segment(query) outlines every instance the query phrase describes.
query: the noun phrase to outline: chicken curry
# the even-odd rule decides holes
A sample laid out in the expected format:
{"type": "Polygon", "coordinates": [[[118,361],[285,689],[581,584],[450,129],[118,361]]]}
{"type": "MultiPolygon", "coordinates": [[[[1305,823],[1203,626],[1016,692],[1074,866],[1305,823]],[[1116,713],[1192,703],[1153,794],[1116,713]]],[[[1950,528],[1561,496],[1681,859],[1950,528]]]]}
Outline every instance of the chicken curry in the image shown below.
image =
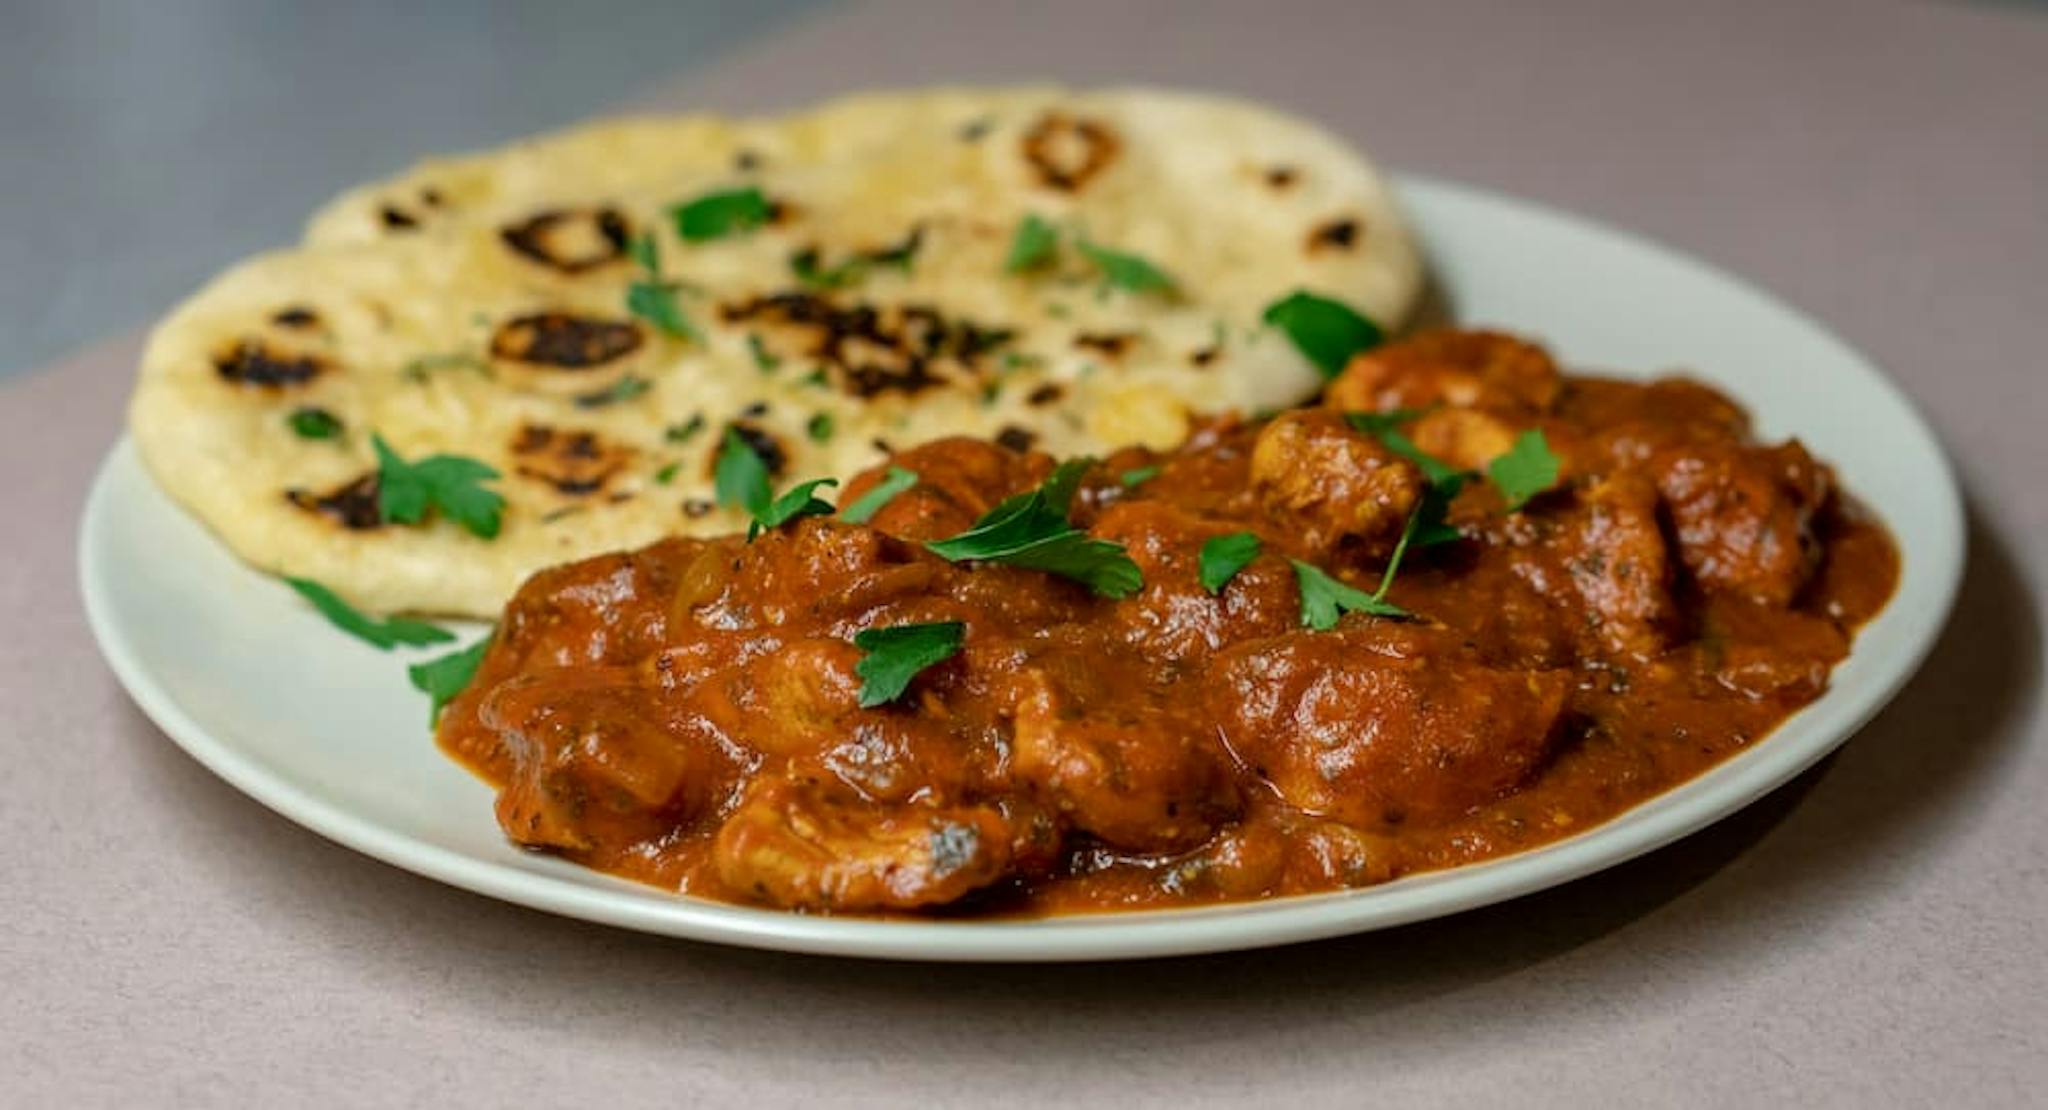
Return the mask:
{"type": "Polygon", "coordinates": [[[1757,443],[1742,408],[1709,387],[1676,378],[1639,383],[1562,373],[1543,349],[1497,333],[1438,331],[1357,355],[1314,405],[1257,419],[1226,415],[1200,421],[1179,447],[1067,463],[999,442],[949,438],[901,451],[848,485],[836,515],[811,486],[758,504],[756,535],[673,540],[542,571],[512,600],[474,679],[440,718],[439,743],[498,788],[497,819],[516,843],[695,896],[798,910],[855,913],[1046,913],[1175,906],[1352,888],[1519,851],[1591,827],[1743,750],[1824,690],[1855,629],[1884,605],[1898,574],[1893,543],[1798,442],[1757,443]]]}

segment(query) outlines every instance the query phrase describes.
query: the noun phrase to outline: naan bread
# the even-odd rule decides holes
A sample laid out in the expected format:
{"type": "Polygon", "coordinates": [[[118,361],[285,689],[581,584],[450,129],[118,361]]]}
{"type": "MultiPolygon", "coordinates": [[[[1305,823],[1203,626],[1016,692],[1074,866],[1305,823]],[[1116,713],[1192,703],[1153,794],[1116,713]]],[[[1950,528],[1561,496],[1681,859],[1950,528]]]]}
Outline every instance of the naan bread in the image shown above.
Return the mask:
{"type": "Polygon", "coordinates": [[[725,428],[738,427],[774,465],[778,489],[806,477],[851,475],[891,449],[949,433],[999,437],[1066,455],[1177,442],[1189,412],[1284,406],[1315,390],[1315,370],[1259,317],[1266,304],[1300,287],[1347,302],[1391,329],[1418,297],[1420,267],[1406,227],[1376,172],[1354,149],[1302,122],[1250,104],[1148,89],[1078,93],[1038,89],[919,91],[854,98],[786,119],[732,122],[706,117],[612,121],[476,156],[426,163],[399,178],[346,193],[314,218],[304,248],[255,257],[218,278],[162,321],[147,348],[130,418],[134,437],[157,479],[256,566],[322,581],[363,608],[492,616],[525,576],[543,566],[676,533],[729,531],[745,522],[713,504],[712,463],[725,428]],[[507,505],[500,535],[482,540],[441,519],[410,527],[377,521],[372,431],[410,460],[439,451],[492,464],[507,505]],[[711,241],[683,242],[667,212],[679,202],[753,185],[774,207],[768,226],[711,241]],[[642,276],[626,245],[648,231],[659,241],[662,273],[701,339],[671,337],[626,310],[628,286],[642,276]],[[1076,240],[1142,257],[1173,280],[1173,295],[1109,288],[1076,240]],[[1015,227],[1028,213],[1062,229],[1055,264],[1024,275],[1004,271],[1015,227]],[[873,259],[836,288],[805,284],[791,262],[806,251],[827,271],[856,256],[873,259]],[[288,423],[292,412],[317,408],[340,419],[339,437],[304,439],[288,423]]]}

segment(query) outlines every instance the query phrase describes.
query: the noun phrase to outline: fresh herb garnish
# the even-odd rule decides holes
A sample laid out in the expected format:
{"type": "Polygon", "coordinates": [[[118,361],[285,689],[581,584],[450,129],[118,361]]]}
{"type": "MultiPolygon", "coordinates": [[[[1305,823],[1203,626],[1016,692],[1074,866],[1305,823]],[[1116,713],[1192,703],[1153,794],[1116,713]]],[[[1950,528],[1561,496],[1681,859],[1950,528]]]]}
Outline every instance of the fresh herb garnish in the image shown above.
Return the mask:
{"type": "Polygon", "coordinates": [[[831,268],[821,268],[819,251],[815,248],[804,248],[791,254],[789,262],[793,275],[803,284],[818,288],[836,289],[850,285],[866,274],[867,264],[859,257],[852,257],[831,268]]]}
{"type": "Polygon", "coordinates": [[[733,190],[710,193],[669,209],[678,234],[685,242],[703,242],[758,228],[768,223],[773,215],[773,207],[759,188],[745,187],[733,190]]]}
{"type": "Polygon", "coordinates": [[[486,636],[473,645],[408,667],[408,676],[413,686],[430,697],[430,725],[436,722],[446,704],[468,687],[492,642],[492,636],[486,636]]]}
{"type": "Polygon", "coordinates": [[[979,560],[1045,571],[1081,582],[1101,597],[1120,598],[1134,593],[1143,586],[1142,573],[1122,544],[1093,537],[1071,525],[1067,508],[1080,479],[1095,460],[1083,458],[1062,463],[1040,488],[1008,498],[959,535],[924,545],[950,561],[979,560]]]}
{"type": "Polygon", "coordinates": [[[652,388],[652,383],[644,378],[628,374],[603,389],[575,396],[572,401],[576,407],[586,409],[599,408],[635,398],[644,394],[652,388]]]}
{"type": "Polygon", "coordinates": [[[829,515],[834,511],[834,505],[814,495],[816,490],[827,487],[837,487],[837,479],[823,478],[800,483],[771,500],[766,510],[758,515],[749,527],[748,540],[752,540],[762,531],[777,528],[791,520],[804,516],[829,515]]]}
{"type": "Polygon", "coordinates": [[[287,422],[292,431],[298,436],[305,439],[322,440],[337,438],[343,432],[343,425],[340,419],[324,408],[312,407],[300,407],[288,415],[287,422]]]}
{"type": "Polygon", "coordinates": [[[1246,531],[1212,537],[1203,544],[1199,556],[1199,575],[1201,584],[1209,594],[1216,595],[1247,565],[1260,554],[1262,542],[1256,534],[1246,531]]]}
{"type": "Polygon", "coordinates": [[[828,412],[817,412],[806,423],[806,432],[809,438],[818,443],[828,442],[833,436],[835,423],[832,414],[828,412]]]}
{"type": "Polygon", "coordinates": [[[818,488],[838,485],[835,479],[817,479],[798,484],[778,497],[773,494],[767,465],[737,429],[728,428],[715,466],[714,481],[718,503],[746,511],[752,519],[747,534],[750,542],[765,529],[774,529],[791,520],[802,516],[830,514],[835,507],[813,495],[818,488]]]}
{"type": "Polygon", "coordinates": [[[665,429],[664,438],[667,442],[678,445],[687,443],[703,431],[707,424],[705,416],[701,412],[691,416],[688,420],[680,424],[672,425],[665,429]]]}
{"type": "Polygon", "coordinates": [[[670,485],[680,470],[682,463],[672,461],[661,467],[654,475],[654,481],[661,485],[670,485]]]}
{"type": "Polygon", "coordinates": [[[1532,497],[1556,486],[1560,471],[1560,460],[1551,450],[1541,429],[1529,429],[1520,434],[1507,452],[1494,458],[1487,466],[1488,475],[1505,499],[1507,511],[1520,510],[1532,497]]]}
{"type": "Polygon", "coordinates": [[[401,617],[391,617],[380,620],[358,611],[322,584],[304,578],[286,577],[285,582],[308,601],[335,626],[382,650],[388,650],[397,644],[422,645],[450,641],[456,638],[453,634],[432,624],[401,617]]]}
{"type": "Polygon", "coordinates": [[[878,483],[839,512],[840,519],[853,524],[866,524],[884,507],[896,497],[917,484],[919,477],[914,471],[892,464],[878,483]]]}
{"type": "Polygon", "coordinates": [[[1440,484],[1464,473],[1422,450],[1399,429],[1399,425],[1411,422],[1424,414],[1426,410],[1400,409],[1382,412],[1352,412],[1346,414],[1346,420],[1353,428],[1371,435],[1390,451],[1415,465],[1432,485],[1440,484]]]}
{"type": "Polygon", "coordinates": [[[1097,267],[1101,274],[1105,288],[1114,288],[1133,293],[1153,292],[1170,295],[1176,291],[1176,285],[1168,275],[1140,256],[1103,247],[1084,238],[1076,238],[1076,248],[1097,267]]]}
{"type": "Polygon", "coordinates": [[[440,454],[409,463],[397,455],[381,437],[373,434],[372,441],[379,463],[378,480],[378,506],[382,520],[409,525],[421,522],[432,507],[476,536],[487,539],[494,538],[500,530],[504,497],[479,483],[498,478],[500,473],[483,462],[464,456],[440,454]]]}
{"type": "Polygon", "coordinates": [[[635,237],[629,246],[629,254],[641,268],[643,276],[628,286],[626,305],[633,316],[646,320],[668,336],[702,341],[702,336],[683,313],[677,301],[678,283],[662,280],[658,245],[652,232],[635,237]]]}
{"type": "MultiPolygon", "coordinates": [[[[1310,564],[1290,559],[1296,574],[1300,595],[1302,625],[1318,631],[1325,631],[1335,627],[1342,613],[1359,612],[1380,616],[1403,618],[1411,616],[1406,610],[1343,583],[1310,564]]],[[[1391,580],[1391,576],[1383,577],[1382,590],[1391,580]]]]}
{"type": "Polygon", "coordinates": [[[1005,272],[1013,274],[1023,273],[1040,268],[1052,262],[1057,251],[1059,233],[1055,225],[1034,214],[1027,214],[1017,223],[1004,265],[1005,272]]]}
{"type": "Polygon", "coordinates": [[[749,351],[757,369],[764,373],[774,372],[780,365],[782,360],[769,352],[760,336],[750,332],[747,337],[749,351]]]}
{"type": "Polygon", "coordinates": [[[1161,467],[1157,465],[1146,465],[1125,470],[1119,476],[1119,483],[1127,489],[1134,489],[1156,478],[1161,471],[1161,467]]]}
{"type": "Polygon", "coordinates": [[[866,709],[884,705],[900,697],[917,674],[957,654],[964,641],[964,622],[951,621],[866,629],[856,634],[854,644],[866,654],[855,666],[856,674],[864,680],[859,696],[859,705],[866,709]]]}
{"type": "Polygon", "coordinates": [[[1282,330],[1298,350],[1316,366],[1326,379],[1336,377],[1355,354],[1379,344],[1384,337],[1382,329],[1370,319],[1341,302],[1299,290],[1266,307],[1262,318],[1266,323],[1282,330]]]}

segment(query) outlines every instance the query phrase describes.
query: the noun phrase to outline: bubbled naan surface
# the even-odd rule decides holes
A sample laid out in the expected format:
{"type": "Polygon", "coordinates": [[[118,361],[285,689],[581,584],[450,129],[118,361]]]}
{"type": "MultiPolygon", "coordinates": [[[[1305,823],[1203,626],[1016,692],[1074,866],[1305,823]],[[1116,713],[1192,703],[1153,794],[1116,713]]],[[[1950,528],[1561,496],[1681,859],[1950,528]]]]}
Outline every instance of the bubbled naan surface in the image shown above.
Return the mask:
{"type": "Polygon", "coordinates": [[[817,475],[845,478],[892,448],[947,434],[1003,436],[1063,455],[1179,440],[1188,412],[1287,405],[1314,391],[1318,377],[1282,336],[1259,326],[1264,305],[1298,287],[1340,298],[1391,327],[1407,315],[1421,284],[1416,252],[1381,180],[1358,152],[1304,122],[1240,101],[1149,90],[1079,92],[1034,88],[873,94],[782,119],[735,121],[696,117],[606,122],[478,155],[436,161],[343,195],[314,217],[304,247],[250,259],[213,281],[159,324],[145,354],[130,424],[157,479],[254,565],[324,581],[364,608],[492,616],[525,576],[542,566],[675,533],[727,531],[742,521],[712,504],[711,459],[726,425],[739,423],[781,460],[778,486],[817,475]],[[447,524],[347,528],[346,496],[327,513],[309,506],[372,471],[371,430],[409,458],[445,451],[492,463],[508,503],[500,536],[484,541],[447,524]],[[650,230],[701,342],[664,336],[625,312],[626,289],[638,274],[622,242],[650,230]],[[665,210],[712,191],[756,185],[779,211],[770,226],[713,242],[681,242],[665,210]],[[1069,244],[1077,230],[1100,245],[1141,256],[1174,278],[1177,297],[1107,290],[1069,244]],[[908,268],[877,266],[846,289],[808,289],[792,275],[791,254],[815,248],[823,264],[915,243],[908,268]],[[1026,212],[1060,224],[1069,243],[1054,268],[1022,277],[1003,273],[1013,230],[1026,212]],[[340,417],[345,433],[335,440],[299,439],[285,418],[309,405],[340,417]]]}

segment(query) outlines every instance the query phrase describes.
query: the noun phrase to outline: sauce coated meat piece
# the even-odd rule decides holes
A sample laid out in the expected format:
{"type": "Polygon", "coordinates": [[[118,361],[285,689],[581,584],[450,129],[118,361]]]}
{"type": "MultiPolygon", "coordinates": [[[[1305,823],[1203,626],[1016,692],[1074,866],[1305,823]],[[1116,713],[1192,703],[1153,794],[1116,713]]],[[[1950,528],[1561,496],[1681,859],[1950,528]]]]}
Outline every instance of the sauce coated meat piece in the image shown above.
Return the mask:
{"type": "MultiPolygon", "coordinates": [[[[1897,572],[1892,544],[1800,445],[1755,443],[1742,409],[1707,387],[1678,380],[1638,384],[1562,374],[1538,346],[1476,331],[1427,335],[1355,358],[1317,406],[1254,422],[1226,414],[1199,421],[1176,451],[1122,450],[1084,473],[1067,509],[1071,526],[1120,547],[1144,577],[1137,592],[1111,599],[1056,573],[936,555],[924,543],[957,535],[1005,500],[1046,483],[1055,460],[988,441],[941,439],[890,458],[919,479],[861,526],[815,516],[745,539],[674,540],[541,572],[511,602],[475,681],[443,714],[439,742],[499,788],[498,821],[515,843],[696,895],[821,913],[1047,913],[1190,904],[1361,886],[1523,849],[1596,824],[1763,738],[1786,714],[1819,695],[1859,624],[1883,605],[1897,572]],[[1352,411],[1390,412],[1409,441],[1453,468],[1479,472],[1527,430],[1540,429],[1560,461],[1560,487],[1511,513],[1487,481],[1470,477],[1447,512],[1456,538],[1409,551],[1385,598],[1413,619],[1348,612],[1331,628],[1308,627],[1296,559],[1361,593],[1372,591],[1429,481],[1414,462],[1344,418],[1352,411]],[[963,626],[958,653],[920,669],[893,701],[864,707],[862,630],[944,622],[963,626]],[[1204,545],[1245,532],[1260,546],[1223,582],[1204,579],[1204,545]]],[[[847,486],[848,503],[881,481],[880,467],[847,486]]]]}

